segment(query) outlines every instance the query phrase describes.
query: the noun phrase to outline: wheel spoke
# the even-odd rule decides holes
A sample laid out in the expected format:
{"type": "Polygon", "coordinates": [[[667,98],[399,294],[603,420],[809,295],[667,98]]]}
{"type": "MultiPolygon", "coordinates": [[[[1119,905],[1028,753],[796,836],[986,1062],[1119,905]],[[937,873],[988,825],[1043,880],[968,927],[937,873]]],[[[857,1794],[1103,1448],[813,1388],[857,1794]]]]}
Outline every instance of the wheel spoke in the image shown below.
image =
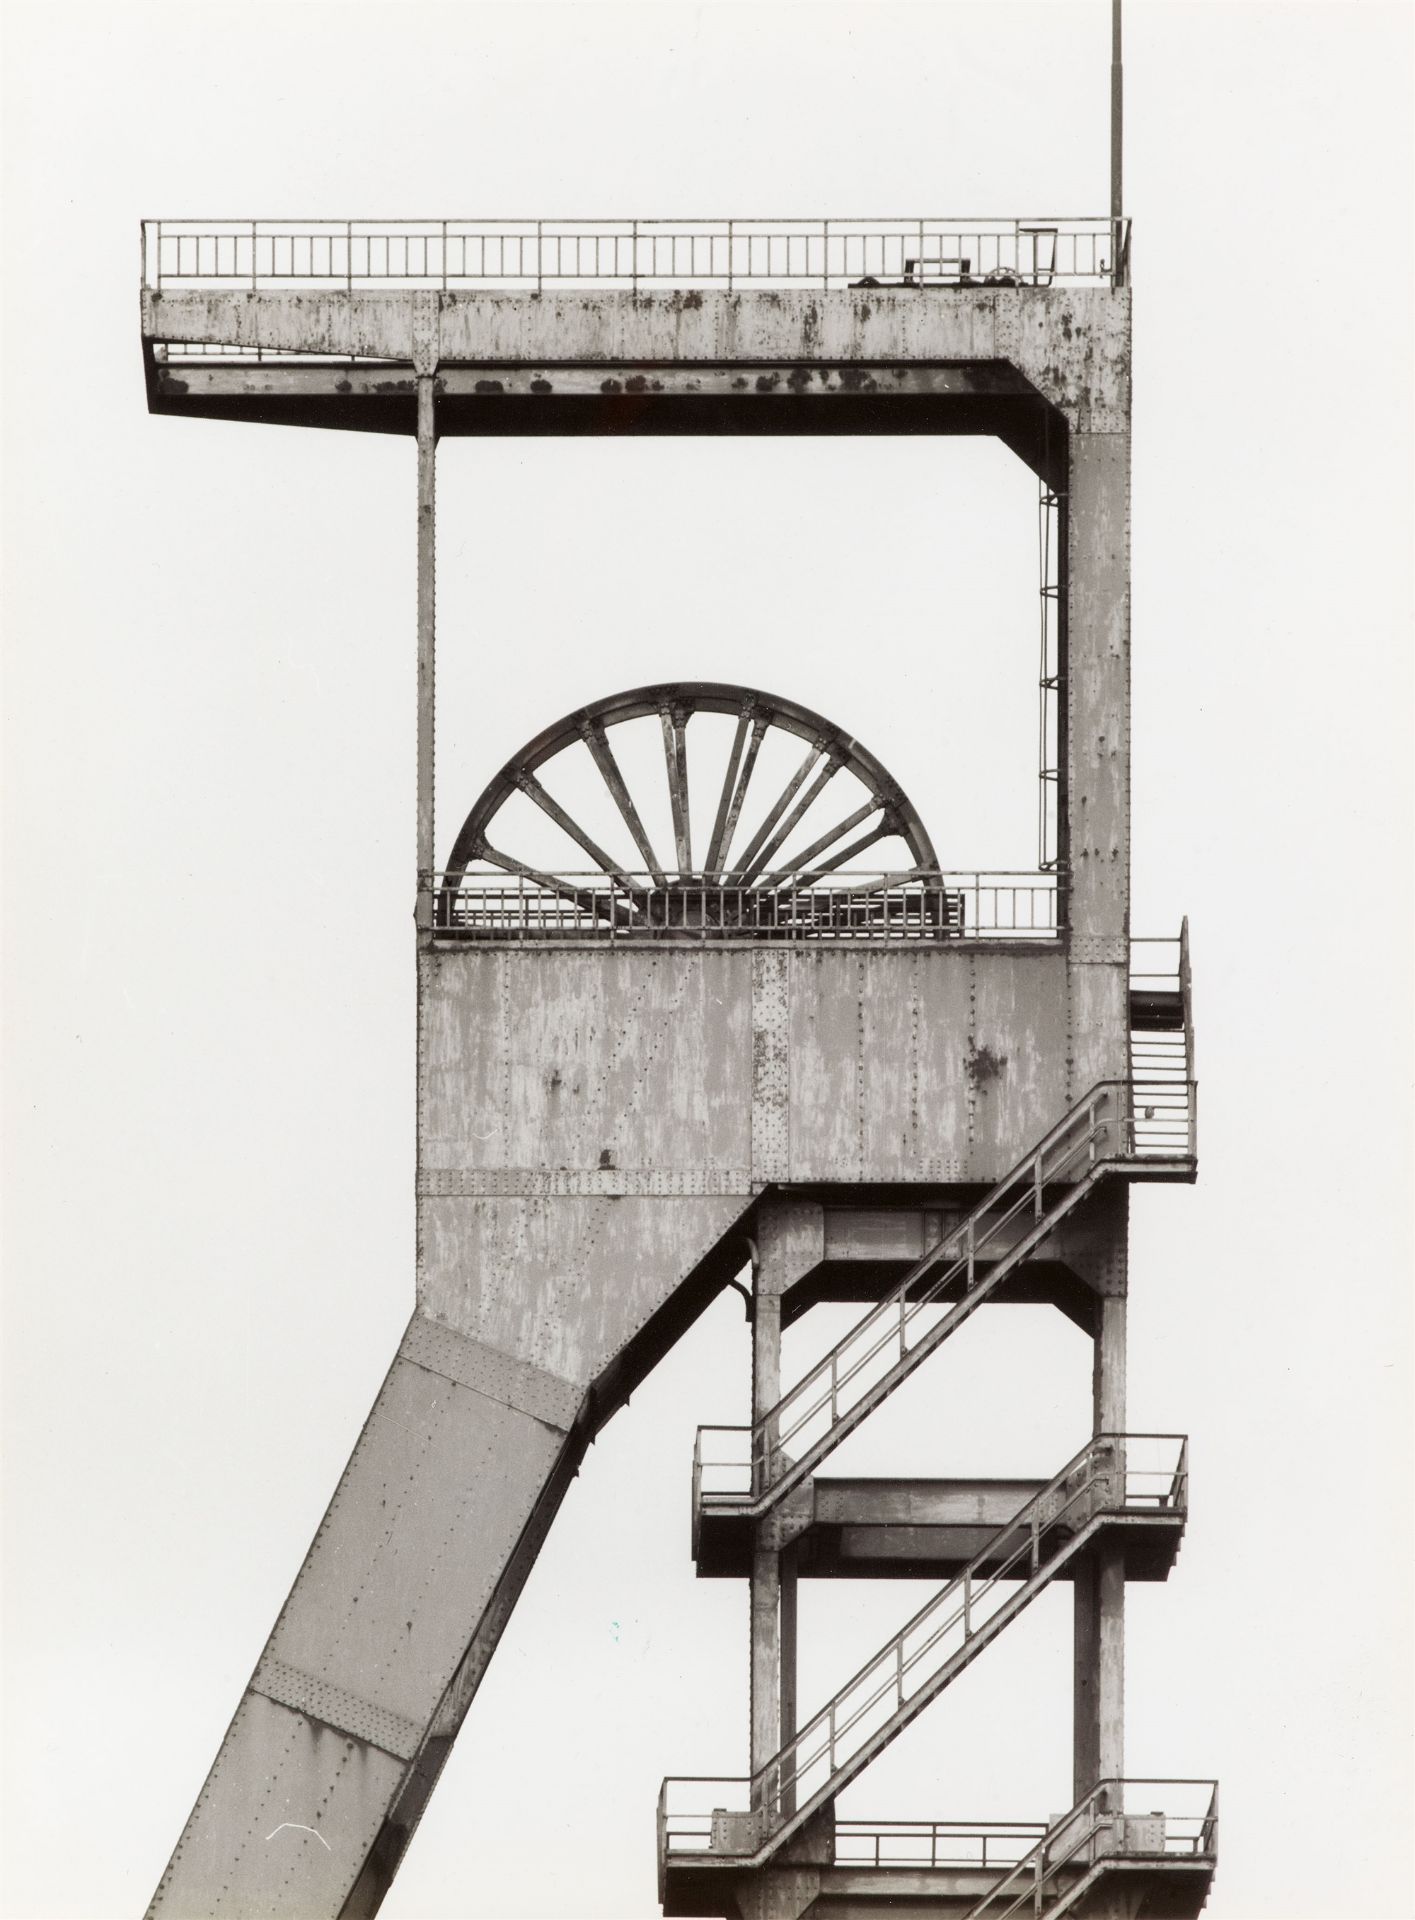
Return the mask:
{"type": "Polygon", "coordinates": [[[544,788],[533,773],[524,772],[518,776],[517,785],[538,806],[605,871],[627,881],[628,877],[620,865],[595,842],[578,824],[573,818],[544,788]]]}
{"type": "Polygon", "coordinates": [[[660,888],[667,887],[666,875],[647,835],[604,731],[597,726],[588,726],[583,737],[599,771],[627,826],[649,873],[660,888]]]}
{"type": "MultiPolygon", "coordinates": [[[[881,840],[897,833],[898,829],[895,822],[886,817],[874,829],[834,855],[828,868],[819,868],[810,872],[801,872],[796,877],[797,885],[808,884],[822,877],[829,871],[881,840]]],[[[877,879],[854,891],[868,891],[881,885],[877,879]]]]}
{"type": "Polygon", "coordinates": [[[880,809],[881,802],[872,795],[866,802],[834,827],[796,855],[794,865],[766,874],[757,884],[759,891],[796,879],[806,868],[809,862],[880,809]]]}
{"type": "Polygon", "coordinates": [[[769,724],[766,719],[753,719],[751,737],[742,765],[722,835],[721,845],[717,850],[718,858],[711,870],[720,874],[725,867],[757,756],[769,724]]]}
{"type": "Polygon", "coordinates": [[[665,708],[660,715],[670,795],[676,854],[680,879],[691,873],[691,848],[688,812],[686,769],[686,749],[684,722],[665,708]]]}
{"type": "Polygon", "coordinates": [[[711,874],[719,872],[724,855],[728,812],[735,786],[743,749],[749,726],[749,714],[744,711],[738,719],[731,751],[725,773],[706,860],[705,871],[711,874]]]}
{"type": "Polygon", "coordinates": [[[824,755],[824,744],[818,742],[812,745],[805,758],[759,827],[744,852],[739,869],[731,877],[739,882],[744,872],[758,852],[805,780],[824,755]]]}
{"type": "MultiPolygon", "coordinates": [[[[794,890],[830,886],[830,895],[879,892],[880,878],[841,871],[878,841],[899,838],[911,863],[884,884],[914,881],[935,872],[939,862],[921,818],[880,762],[834,723],[797,703],[737,685],[659,682],[580,708],[538,734],[491,779],[457,833],[438,886],[437,920],[453,927],[459,890],[469,907],[467,870],[481,861],[524,880],[527,898],[544,897],[543,931],[576,924],[554,901],[571,902],[586,922],[643,931],[693,926],[698,888],[704,924],[766,938],[789,921],[794,890]],[[487,836],[501,828],[514,844],[516,833],[502,826],[511,796],[519,791],[556,826],[566,852],[548,851],[555,873],[490,847],[487,836]],[[646,783],[629,746],[611,746],[615,725],[658,717],[668,789],[671,844],[661,857],[644,821],[663,817],[659,798],[641,805],[639,796],[660,794],[650,761],[646,783]],[[730,747],[717,769],[715,794],[692,794],[688,731],[699,712],[731,719],[730,747]],[[772,795],[746,812],[764,744],[777,733],[791,736],[780,773],[768,747],[772,795]],[[822,832],[825,790],[841,769],[852,773],[853,797],[839,801],[844,817],[822,832]],[[597,840],[581,819],[598,824],[614,851],[597,840]],[[586,748],[603,788],[596,787],[580,748],[586,748]],[[548,777],[567,798],[562,802],[541,782],[548,777]],[[635,873],[619,865],[624,856],[642,863],[635,873]],[[694,856],[694,825],[706,836],[694,856]]],[[[712,737],[727,744],[729,729],[712,737]]]]}
{"type": "Polygon", "coordinates": [[[760,850],[755,859],[743,872],[744,881],[752,881],[765,868],[772,857],[780,848],[820,794],[839,769],[840,763],[831,758],[805,789],[796,803],[783,819],[770,839],[760,850]]]}

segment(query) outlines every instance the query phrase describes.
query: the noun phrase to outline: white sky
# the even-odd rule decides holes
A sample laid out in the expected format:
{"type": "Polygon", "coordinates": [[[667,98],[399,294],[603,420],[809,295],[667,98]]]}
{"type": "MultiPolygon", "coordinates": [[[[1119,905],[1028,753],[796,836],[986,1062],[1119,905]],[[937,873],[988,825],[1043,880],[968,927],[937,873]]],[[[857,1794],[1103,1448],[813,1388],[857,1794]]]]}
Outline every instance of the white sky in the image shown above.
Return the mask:
{"type": "MultiPolygon", "coordinates": [[[[10,1920],[90,1920],[141,1910],[358,1431],[412,1303],[413,452],[409,442],[148,418],[140,375],[136,236],[141,215],[1090,213],[1104,209],[1109,10],[1103,4],[642,6],[11,6],[5,12],[5,1914],[10,1920]]],[[[1408,1854],[1410,1788],[1410,9],[1137,0],[1128,10],[1126,209],[1135,217],[1135,926],[1193,930],[1203,1104],[1198,1188],[1139,1193],[1133,1205],[1131,1426],[1193,1434],[1193,1517],[1166,1587],[1131,1589],[1127,1716],[1131,1773],[1221,1776],[1225,1820],[1212,1920],[1400,1920],[1414,1911],[1408,1854]]],[[[442,840],[506,754],[552,717],[601,692],[659,677],[746,678],[846,723],[906,783],[943,860],[1027,865],[1034,811],[1034,484],[1002,450],[979,442],[449,443],[443,449],[440,532],[442,840]]],[[[744,1413],[746,1331],[729,1295],[684,1342],[593,1451],[553,1533],[385,1911],[391,1920],[646,1920],[653,1914],[653,1805],[659,1776],[745,1767],[745,1594],[694,1581],[687,1556],[692,1427],[744,1413]]],[[[851,1796],[852,1810],[886,1816],[1041,1818],[1069,1800],[1069,1591],[1046,1595],[851,1796]]],[[[1050,1472],[1087,1430],[1087,1343],[1041,1310],[998,1310],[972,1327],[869,1427],[855,1467],[1050,1472]]],[[[803,1707],[906,1614],[902,1590],[808,1592],[803,1707]]]]}

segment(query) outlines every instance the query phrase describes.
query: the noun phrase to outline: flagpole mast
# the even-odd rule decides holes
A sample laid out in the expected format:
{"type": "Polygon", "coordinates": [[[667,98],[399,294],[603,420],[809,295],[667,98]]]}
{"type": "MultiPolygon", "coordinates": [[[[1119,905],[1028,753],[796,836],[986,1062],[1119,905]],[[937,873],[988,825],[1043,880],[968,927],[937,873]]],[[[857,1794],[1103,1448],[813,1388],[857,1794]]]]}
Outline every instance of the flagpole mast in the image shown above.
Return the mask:
{"type": "Polygon", "coordinates": [[[1112,257],[1118,273],[1122,256],[1121,248],[1123,209],[1123,74],[1122,51],[1122,0],[1112,0],[1111,117],[1110,138],[1110,213],[1112,228],[1112,257]]]}

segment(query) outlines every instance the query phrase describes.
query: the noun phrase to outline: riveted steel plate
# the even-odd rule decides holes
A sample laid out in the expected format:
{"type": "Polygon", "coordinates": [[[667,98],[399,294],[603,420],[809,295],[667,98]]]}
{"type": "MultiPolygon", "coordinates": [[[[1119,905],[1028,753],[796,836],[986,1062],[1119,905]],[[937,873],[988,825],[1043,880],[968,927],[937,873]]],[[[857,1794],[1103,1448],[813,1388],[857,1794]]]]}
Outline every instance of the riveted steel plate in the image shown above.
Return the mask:
{"type": "Polygon", "coordinates": [[[1096,934],[1074,933],[1069,942],[1069,957],[1073,962],[1083,964],[1128,964],[1129,955],[1128,942],[1123,934],[1096,934]]]}
{"type": "Polygon", "coordinates": [[[440,309],[438,295],[434,292],[414,292],[411,303],[412,355],[415,372],[419,375],[432,375],[436,370],[440,353],[440,309]]]}
{"type": "Polygon", "coordinates": [[[255,1692],[340,1732],[378,1747],[405,1761],[414,1757],[422,1737],[420,1724],[379,1707],[354,1693],[291,1666],[268,1653],[263,1657],[251,1685],[255,1692]]]}
{"type": "Polygon", "coordinates": [[[789,954],[763,953],[752,956],[752,1173],[755,1181],[764,1183],[789,1178],[789,1114],[790,1090],[789,1027],[789,954]]]}
{"type": "Polygon", "coordinates": [[[462,1334],[419,1313],[413,1318],[400,1349],[401,1357],[565,1433],[572,1428],[583,1400],[583,1388],[545,1369],[462,1334]]]}
{"type": "Polygon", "coordinates": [[[333,1730],[257,1693],[245,1694],[149,1908],[149,1919],[192,1920],[196,1915],[267,1916],[272,1920],[309,1920],[312,1915],[338,1913],[405,1774],[404,1761],[333,1730]]]}
{"type": "Polygon", "coordinates": [[[542,1170],[531,1168],[478,1169],[423,1169],[417,1177],[417,1191],[420,1197],[595,1196],[629,1197],[680,1196],[709,1196],[750,1193],[753,1180],[750,1168],[691,1167],[654,1169],[604,1168],[542,1170]]]}

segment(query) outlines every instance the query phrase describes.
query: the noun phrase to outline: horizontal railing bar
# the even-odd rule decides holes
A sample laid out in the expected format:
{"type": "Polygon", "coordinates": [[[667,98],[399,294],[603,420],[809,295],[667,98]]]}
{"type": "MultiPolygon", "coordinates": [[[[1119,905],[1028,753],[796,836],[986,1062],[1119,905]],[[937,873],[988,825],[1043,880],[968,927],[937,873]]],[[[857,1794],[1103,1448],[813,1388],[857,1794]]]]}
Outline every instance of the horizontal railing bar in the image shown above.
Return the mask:
{"type": "MultiPolygon", "coordinates": [[[[871,1758],[971,1656],[968,1649],[981,1633],[984,1645],[1046,1584],[1108,1508],[1122,1510],[1131,1502],[1130,1473],[1153,1474],[1161,1469],[1126,1469],[1133,1455],[1153,1458],[1159,1447],[1177,1455],[1178,1467],[1164,1470],[1171,1478],[1183,1472],[1188,1440],[1178,1434],[1124,1434],[1107,1432],[1094,1437],[974,1556],[965,1572],[946,1582],[763,1767],[745,1781],[708,1777],[767,1818],[767,1832],[779,1825],[787,1832],[871,1758]],[[1015,1591],[988,1605],[989,1595],[1018,1582],[1015,1591]],[[809,1787],[804,1784],[824,1764],[825,1777],[809,1787]],[[955,1646],[944,1644],[962,1623],[962,1637],[955,1646]],[[884,1704],[884,1719],[874,1718],[884,1704]]],[[[945,1835],[959,1830],[957,1823],[899,1823],[891,1830],[896,1838],[945,1835]]],[[[850,1829],[856,1835],[882,1834],[882,1826],[860,1823],[850,1829]]],[[[1203,1829],[1203,1815],[1175,1816],[1203,1829]]],[[[695,1837],[702,1839],[702,1811],[693,1812],[699,1824],[695,1837]]]]}
{"type": "Polygon", "coordinates": [[[1044,286],[1067,281],[1117,285],[1126,274],[1131,223],[1107,216],[1033,214],[1023,217],[977,215],[943,216],[520,216],[326,216],[146,218],[141,223],[143,285],[154,291],[169,283],[239,281],[253,291],[265,284],[338,283],[351,295],[357,282],[432,284],[567,280],[591,283],[724,281],[731,290],[743,282],[798,281],[825,284],[883,275],[917,287],[935,281],[985,285],[990,274],[1013,286],[1044,286]]]}

